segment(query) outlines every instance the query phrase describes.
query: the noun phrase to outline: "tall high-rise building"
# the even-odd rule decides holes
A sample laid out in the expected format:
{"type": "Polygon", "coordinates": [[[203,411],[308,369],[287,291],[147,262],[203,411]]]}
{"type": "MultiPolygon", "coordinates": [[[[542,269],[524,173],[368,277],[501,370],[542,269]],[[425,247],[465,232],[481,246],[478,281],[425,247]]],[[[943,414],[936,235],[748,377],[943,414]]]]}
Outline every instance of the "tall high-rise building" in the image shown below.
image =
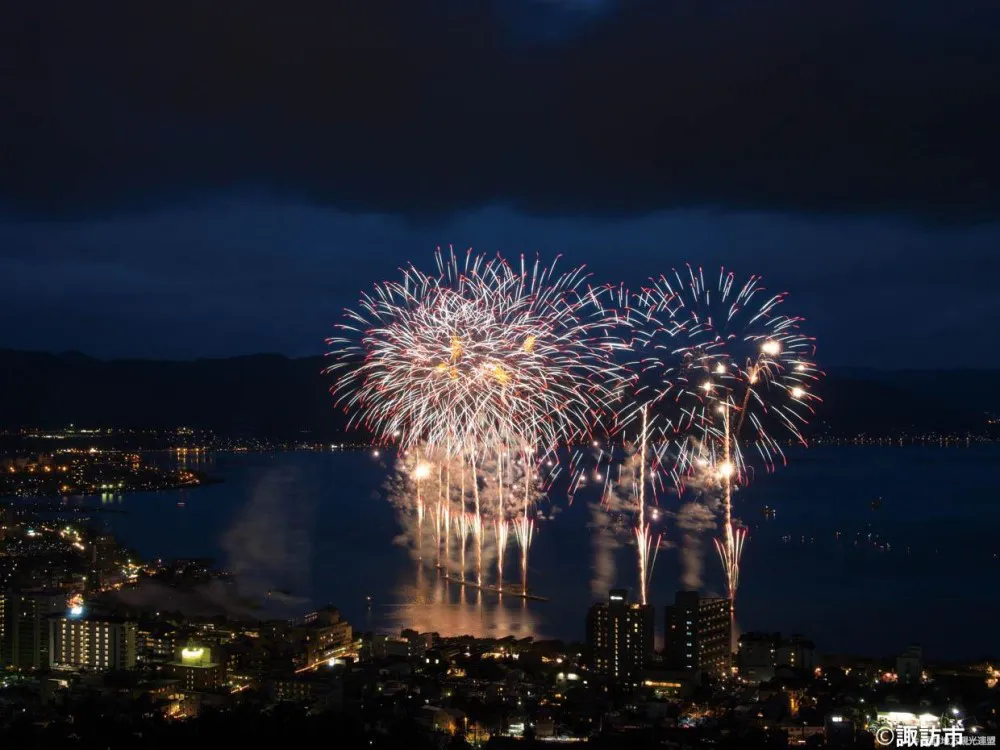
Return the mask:
{"type": "Polygon", "coordinates": [[[641,679],[642,671],[652,658],[654,645],[654,612],[652,606],[628,602],[627,590],[611,590],[608,603],[595,603],[587,613],[587,642],[593,656],[593,668],[599,673],[608,675],[625,684],[637,684],[641,679]]]}
{"type": "Polygon", "coordinates": [[[5,594],[3,609],[3,637],[0,643],[0,664],[25,669],[49,669],[49,643],[48,618],[52,615],[62,613],[66,606],[66,592],[35,591],[29,592],[13,591],[5,594]]]}
{"type": "Polygon", "coordinates": [[[694,591],[678,591],[675,597],[675,604],[666,606],[665,655],[669,668],[703,672],[718,677],[729,674],[731,663],[731,623],[730,600],[726,598],[704,598],[694,591]]]}
{"type": "Polygon", "coordinates": [[[117,564],[118,552],[118,546],[115,537],[111,534],[99,534],[93,541],[91,549],[92,564],[91,577],[93,586],[103,587],[121,579],[121,572],[117,564]]]}
{"type": "Polygon", "coordinates": [[[62,617],[54,617],[49,619],[50,660],[51,666],[100,671],[117,671],[134,669],[136,665],[137,648],[136,639],[137,626],[135,622],[116,618],[87,617],[83,615],[70,614],[62,617]]]}

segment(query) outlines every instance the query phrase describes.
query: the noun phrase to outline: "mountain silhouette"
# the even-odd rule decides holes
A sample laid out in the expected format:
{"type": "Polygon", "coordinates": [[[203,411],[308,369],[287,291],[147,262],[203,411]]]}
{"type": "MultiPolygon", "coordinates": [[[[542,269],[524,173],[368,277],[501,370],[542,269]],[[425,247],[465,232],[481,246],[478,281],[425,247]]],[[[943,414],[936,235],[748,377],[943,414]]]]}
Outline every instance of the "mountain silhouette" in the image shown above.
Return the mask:
{"type": "MultiPolygon", "coordinates": [[[[181,425],[212,430],[221,434],[293,439],[305,436],[321,440],[344,436],[347,418],[328,392],[333,379],[322,372],[328,361],[321,356],[298,358],[269,354],[188,361],[167,361],[130,359],[102,360],[76,352],[55,354],[0,349],[0,427],[59,427],[71,423],[83,426],[169,428],[181,425]]],[[[864,432],[874,435],[927,431],[984,431],[987,411],[1000,411],[994,394],[1000,394],[1000,371],[884,371],[847,368],[830,370],[817,389],[822,398],[812,429],[832,434],[853,435],[864,432]],[[994,401],[983,400],[982,393],[994,401]]]]}

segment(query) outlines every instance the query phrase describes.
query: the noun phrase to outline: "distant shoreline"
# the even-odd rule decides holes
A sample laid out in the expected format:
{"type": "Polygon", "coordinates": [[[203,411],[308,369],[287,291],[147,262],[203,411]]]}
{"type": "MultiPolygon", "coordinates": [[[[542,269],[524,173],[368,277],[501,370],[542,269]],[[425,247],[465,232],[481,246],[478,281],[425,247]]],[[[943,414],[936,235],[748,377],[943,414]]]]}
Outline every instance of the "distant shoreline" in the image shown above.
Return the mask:
{"type": "Polygon", "coordinates": [[[197,483],[184,483],[166,484],[156,487],[128,487],[116,488],[114,492],[44,492],[28,495],[9,492],[0,492],[0,499],[9,500],[19,500],[28,502],[41,499],[66,499],[99,497],[103,494],[119,495],[124,494],[151,493],[165,491],[172,491],[188,489],[194,490],[204,486],[224,483],[224,479],[193,470],[188,470],[198,479],[197,483]]]}

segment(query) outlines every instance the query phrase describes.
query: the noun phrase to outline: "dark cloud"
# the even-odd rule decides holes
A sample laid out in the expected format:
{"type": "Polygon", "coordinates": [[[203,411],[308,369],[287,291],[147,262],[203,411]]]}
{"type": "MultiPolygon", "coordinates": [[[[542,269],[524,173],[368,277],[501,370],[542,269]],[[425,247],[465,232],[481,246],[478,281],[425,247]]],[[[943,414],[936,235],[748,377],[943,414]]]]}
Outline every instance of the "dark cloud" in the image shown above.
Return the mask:
{"type": "Polygon", "coordinates": [[[1000,224],[929,227],[882,219],[818,219],[756,213],[676,211],[620,220],[534,217],[494,207],[415,227],[403,219],[244,198],[207,203],[200,208],[142,213],[108,219],[67,222],[0,222],[0,320],[7,321],[0,347],[80,351],[103,357],[129,356],[182,358],[272,352],[300,355],[320,353],[345,307],[356,304],[360,291],[397,274],[396,269],[410,261],[431,270],[435,245],[452,243],[487,253],[499,251],[513,261],[521,252],[551,263],[562,252],[561,269],[586,263],[596,283],[624,282],[633,287],[688,261],[703,265],[710,276],[724,265],[743,277],[761,273],[769,290],[789,292],[788,311],[807,318],[809,331],[820,338],[819,358],[825,363],[889,367],[1000,366],[1000,353],[983,345],[984,333],[1000,328],[1000,300],[994,288],[999,268],[1000,224]]]}
{"type": "Polygon", "coordinates": [[[415,219],[494,203],[536,213],[620,215],[699,205],[777,211],[899,214],[946,221],[995,218],[1000,214],[1000,88],[1000,6],[994,2],[909,0],[697,0],[618,0],[566,2],[435,0],[408,2],[330,0],[279,4],[257,0],[180,0],[164,3],[1,0],[0,7],[0,200],[22,215],[74,216],[197,199],[236,186],[254,186],[345,210],[401,213],[415,219]]]}

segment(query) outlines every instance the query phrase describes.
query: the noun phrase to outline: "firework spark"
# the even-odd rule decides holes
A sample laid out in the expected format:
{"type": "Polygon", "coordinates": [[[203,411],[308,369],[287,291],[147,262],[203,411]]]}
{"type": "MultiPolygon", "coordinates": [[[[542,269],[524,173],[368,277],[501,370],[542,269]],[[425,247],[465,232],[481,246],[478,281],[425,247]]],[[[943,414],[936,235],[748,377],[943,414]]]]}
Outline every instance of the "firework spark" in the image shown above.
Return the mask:
{"type": "Polygon", "coordinates": [[[800,331],[801,319],[783,314],[779,309],[786,294],[768,295],[756,275],[738,287],[734,274],[721,271],[716,285],[707,285],[703,271],[688,266],[686,272],[658,279],[636,299],[637,343],[643,354],[639,361],[640,379],[653,380],[637,387],[646,402],[661,408],[673,406],[675,411],[661,426],[661,457],[671,456],[675,481],[681,486],[687,483],[714,484],[722,495],[722,539],[716,542],[723,563],[730,600],[734,602],[739,583],[739,563],[746,534],[745,528],[736,527],[731,514],[734,489],[746,484],[752,476],[753,453],[768,471],[785,461],[783,442],[805,443],[802,432],[818,398],[811,390],[821,374],[813,362],[814,340],[800,331]]]}
{"type": "MultiPolygon", "coordinates": [[[[502,259],[467,253],[463,263],[455,253],[437,252],[437,275],[428,275],[411,266],[403,272],[402,281],[379,284],[372,294],[363,296],[357,311],[348,311],[340,336],[328,340],[335,361],[327,370],[338,377],[332,389],[337,403],[349,411],[351,426],[365,426],[381,442],[397,442],[403,451],[418,445],[459,460],[460,513],[465,513],[467,472],[475,520],[469,528],[476,545],[477,573],[481,584],[484,517],[491,514],[482,497],[483,466],[496,465],[501,476],[496,509],[505,520],[503,469],[520,459],[524,474],[519,540],[522,547],[522,574],[526,575],[527,551],[532,535],[528,518],[534,497],[535,457],[588,434],[618,396],[626,371],[612,357],[619,342],[607,333],[613,321],[608,319],[599,294],[586,286],[582,267],[561,275],[551,266],[521,264],[517,269],[502,259]]],[[[449,518],[439,506],[436,516],[439,541],[449,518]]],[[[417,481],[418,526],[422,529],[424,501],[417,481]]],[[[439,502],[451,503],[450,488],[439,502]]]]}
{"type": "Polygon", "coordinates": [[[468,253],[462,265],[456,255],[437,253],[439,274],[431,277],[411,267],[403,272],[403,281],[378,285],[373,294],[363,296],[358,311],[348,311],[341,336],[329,339],[335,362],[327,369],[338,376],[332,390],[338,403],[350,411],[352,425],[365,425],[379,440],[397,439],[405,447],[422,441],[466,456],[490,451],[518,449],[526,442],[545,451],[589,433],[597,417],[606,410],[624,373],[611,356],[618,341],[607,333],[609,326],[599,294],[583,285],[587,277],[581,267],[564,274],[536,263],[529,269],[523,258],[519,269],[502,260],[468,253]]]}

